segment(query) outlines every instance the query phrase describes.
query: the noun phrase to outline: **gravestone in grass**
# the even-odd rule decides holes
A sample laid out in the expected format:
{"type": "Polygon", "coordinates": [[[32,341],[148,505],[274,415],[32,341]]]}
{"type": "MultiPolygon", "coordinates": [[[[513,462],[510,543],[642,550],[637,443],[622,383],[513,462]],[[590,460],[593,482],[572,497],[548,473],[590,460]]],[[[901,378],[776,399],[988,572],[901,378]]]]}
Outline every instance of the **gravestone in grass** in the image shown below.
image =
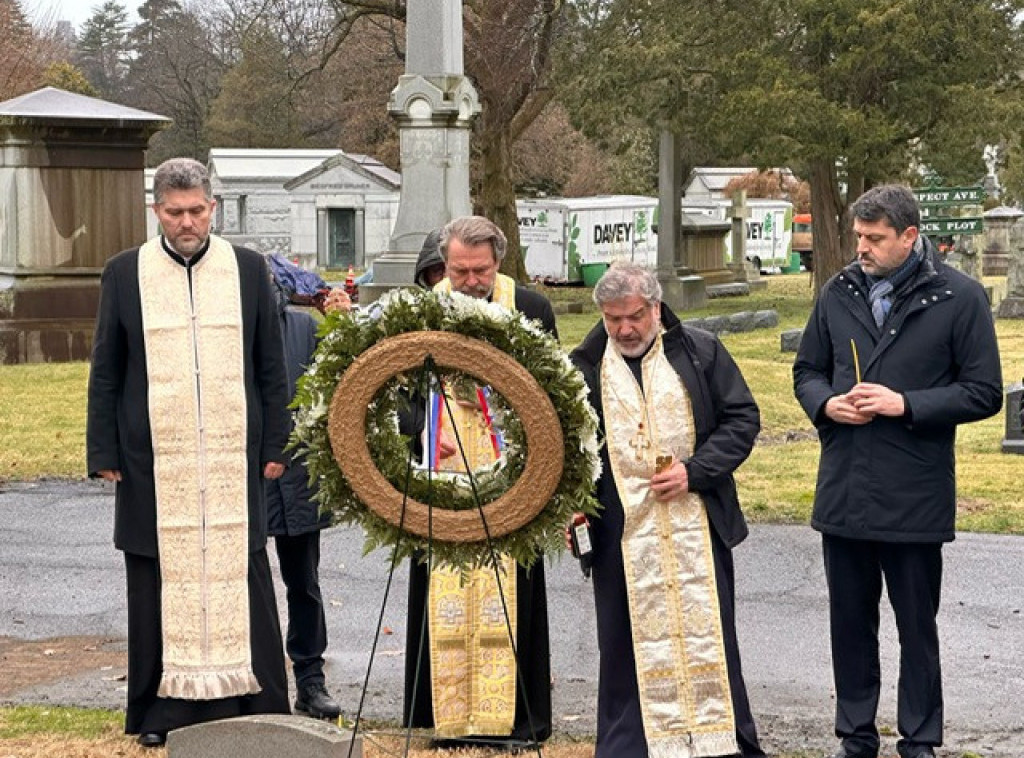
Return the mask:
{"type": "MultiPolygon", "coordinates": [[[[170,732],[167,739],[168,758],[285,758],[292,755],[307,758],[348,758],[352,733],[327,722],[304,717],[285,715],[256,715],[197,724],[170,732]]],[[[362,738],[357,736],[351,751],[351,758],[363,758],[362,738]]]]}

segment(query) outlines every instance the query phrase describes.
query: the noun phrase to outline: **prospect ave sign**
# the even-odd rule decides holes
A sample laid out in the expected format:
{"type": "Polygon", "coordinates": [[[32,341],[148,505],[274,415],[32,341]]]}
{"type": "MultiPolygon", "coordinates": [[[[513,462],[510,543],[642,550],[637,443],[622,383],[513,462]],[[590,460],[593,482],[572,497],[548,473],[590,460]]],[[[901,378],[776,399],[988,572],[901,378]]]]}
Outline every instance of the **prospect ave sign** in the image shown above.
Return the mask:
{"type": "Polygon", "coordinates": [[[920,229],[922,233],[932,235],[968,235],[981,234],[983,230],[983,219],[979,216],[949,216],[955,207],[966,206],[981,206],[986,198],[987,194],[983,187],[953,187],[951,188],[930,188],[913,190],[922,211],[920,229]]]}
{"type": "Polygon", "coordinates": [[[987,195],[983,187],[956,187],[954,188],[938,188],[918,189],[912,190],[920,206],[945,206],[968,205],[982,205],[987,195]]]}

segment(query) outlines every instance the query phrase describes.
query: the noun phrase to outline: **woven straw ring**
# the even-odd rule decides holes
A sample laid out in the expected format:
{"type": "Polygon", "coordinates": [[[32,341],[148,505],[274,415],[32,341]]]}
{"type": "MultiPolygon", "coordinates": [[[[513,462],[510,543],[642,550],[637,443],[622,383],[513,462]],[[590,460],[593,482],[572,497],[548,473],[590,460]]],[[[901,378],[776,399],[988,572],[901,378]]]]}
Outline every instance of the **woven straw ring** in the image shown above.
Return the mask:
{"type": "MultiPolygon", "coordinates": [[[[457,369],[484,382],[501,394],[520,418],[526,438],[527,458],[522,475],[500,498],[482,507],[491,538],[503,537],[530,523],[544,508],[558,486],[563,470],[563,433],[553,403],[531,374],[510,356],[487,343],[452,332],[424,331],[410,332],[381,340],[352,363],[337,385],[329,408],[328,431],[334,457],[356,496],[369,508],[393,525],[424,538],[428,537],[428,506],[411,498],[406,499],[406,514],[402,521],[403,493],[394,488],[378,470],[370,455],[365,428],[367,409],[377,391],[396,374],[421,367],[429,354],[439,366],[457,369]]],[[[477,509],[453,511],[437,506],[433,507],[433,539],[451,542],[482,542],[487,536],[477,509]]]]}

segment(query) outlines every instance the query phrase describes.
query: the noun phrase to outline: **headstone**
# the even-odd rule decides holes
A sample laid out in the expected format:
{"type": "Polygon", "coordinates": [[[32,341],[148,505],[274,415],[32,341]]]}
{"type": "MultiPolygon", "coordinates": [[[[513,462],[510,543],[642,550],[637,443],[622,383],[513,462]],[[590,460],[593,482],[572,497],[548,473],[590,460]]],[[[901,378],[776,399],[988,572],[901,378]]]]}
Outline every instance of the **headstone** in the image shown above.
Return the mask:
{"type": "Polygon", "coordinates": [[[1010,255],[1010,230],[1013,224],[1024,216],[1024,212],[1019,209],[1006,206],[1000,206],[983,213],[984,224],[982,272],[984,276],[1006,276],[1008,268],[1010,255]]]}
{"type": "Polygon", "coordinates": [[[701,276],[707,288],[717,285],[735,284],[735,274],[726,267],[726,251],[725,238],[731,228],[728,221],[716,219],[705,214],[680,212],[680,238],[677,246],[678,254],[676,266],[676,274],[701,276]]]}
{"type": "Polygon", "coordinates": [[[166,117],[49,87],[0,103],[0,364],[80,360],[89,358],[99,295],[99,276],[106,259],[117,252],[141,244],[146,238],[144,175],[144,152],[152,135],[171,123],[166,117]]]}
{"type": "Polygon", "coordinates": [[[803,332],[802,328],[783,331],[781,334],[781,352],[785,353],[790,352],[794,353],[798,351],[803,332]]]}
{"type": "Polygon", "coordinates": [[[373,261],[374,282],[360,286],[360,302],[371,302],[390,289],[412,285],[416,260],[426,234],[454,218],[471,214],[469,175],[470,131],[473,118],[481,111],[477,93],[463,71],[462,0],[418,0],[408,4],[406,26],[407,43],[406,71],[391,94],[388,109],[399,125],[402,180],[398,212],[388,249],[373,261]]]}
{"type": "MultiPolygon", "coordinates": [[[[207,722],[171,731],[167,739],[168,758],[289,758],[294,755],[303,758],[348,758],[353,734],[327,722],[300,716],[280,715],[257,715],[207,722]]],[[[362,737],[357,736],[351,750],[351,758],[363,758],[362,737]]]]}
{"type": "Polygon", "coordinates": [[[659,146],[659,221],[657,263],[657,276],[663,290],[663,300],[669,307],[678,312],[700,308],[706,303],[706,293],[703,278],[694,274],[680,276],[677,270],[679,258],[679,241],[681,229],[681,196],[682,182],[679,137],[665,127],[661,132],[659,146]]]}
{"type": "Polygon", "coordinates": [[[710,285],[706,286],[707,296],[709,299],[713,299],[725,297],[736,297],[750,295],[750,287],[748,283],[736,281],[729,283],[710,285]]]}
{"type": "Polygon", "coordinates": [[[997,312],[998,318],[1024,318],[1024,219],[1018,219],[1012,225],[1009,232],[1009,249],[1010,259],[1008,264],[1006,297],[1000,302],[997,312]]]}
{"type": "Polygon", "coordinates": [[[1014,382],[1007,390],[1005,406],[1006,418],[1006,436],[1002,443],[1002,453],[1024,454],[1024,429],[1022,429],[1022,399],[1024,399],[1024,382],[1014,382]]]}
{"type": "Polygon", "coordinates": [[[717,335],[721,334],[738,333],[777,327],[779,319],[777,311],[771,310],[755,311],[744,311],[732,314],[711,316],[681,320],[682,325],[710,332],[717,335]]]}
{"type": "Polygon", "coordinates": [[[953,250],[947,256],[946,263],[970,277],[980,282],[982,275],[982,262],[973,236],[962,235],[956,238],[953,250]]]}

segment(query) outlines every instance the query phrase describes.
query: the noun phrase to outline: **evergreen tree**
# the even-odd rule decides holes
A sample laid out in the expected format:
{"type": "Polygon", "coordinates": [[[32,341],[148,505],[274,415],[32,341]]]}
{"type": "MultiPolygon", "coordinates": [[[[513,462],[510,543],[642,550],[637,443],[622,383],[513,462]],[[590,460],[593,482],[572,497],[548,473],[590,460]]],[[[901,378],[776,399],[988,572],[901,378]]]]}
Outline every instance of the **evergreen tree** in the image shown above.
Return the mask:
{"type": "Polygon", "coordinates": [[[169,117],[173,120],[172,126],[158,133],[151,141],[146,160],[152,165],[170,157],[187,156],[204,161],[208,148],[205,136],[205,124],[213,101],[219,92],[221,78],[226,67],[219,54],[222,44],[216,35],[216,26],[192,9],[187,10],[176,0],[148,0],[139,9],[140,21],[132,30],[128,38],[132,53],[128,76],[124,84],[125,102],[133,106],[169,117]]]}
{"type": "Polygon", "coordinates": [[[291,100],[293,88],[288,78],[287,55],[283,44],[267,25],[257,23],[250,28],[243,41],[241,60],[223,76],[220,94],[213,103],[209,120],[206,125],[207,137],[212,145],[227,147],[271,148],[276,147],[303,147],[303,140],[299,127],[296,109],[291,100]]]}
{"type": "Polygon", "coordinates": [[[624,115],[644,118],[653,127],[667,125],[719,159],[791,167],[810,182],[814,230],[815,284],[819,287],[853,256],[847,205],[869,186],[888,180],[920,181],[911,168],[931,161],[950,177],[968,177],[980,168],[981,147],[1005,135],[1007,116],[1019,102],[1021,35],[1017,20],[1022,0],[909,0],[895,5],[889,0],[711,0],[649,0],[641,4],[620,0],[583,1],[577,41],[572,113],[591,132],[613,129],[624,115]]]}
{"type": "Polygon", "coordinates": [[[99,94],[80,70],[72,64],[67,62],[60,62],[49,65],[43,75],[43,82],[45,86],[52,86],[66,91],[97,98],[99,94]]]}
{"type": "Polygon", "coordinates": [[[78,45],[78,65],[88,79],[104,98],[118,99],[126,75],[129,56],[128,37],[130,28],[126,8],[115,0],[107,0],[102,5],[95,8],[92,15],[84,22],[78,45]]]}

